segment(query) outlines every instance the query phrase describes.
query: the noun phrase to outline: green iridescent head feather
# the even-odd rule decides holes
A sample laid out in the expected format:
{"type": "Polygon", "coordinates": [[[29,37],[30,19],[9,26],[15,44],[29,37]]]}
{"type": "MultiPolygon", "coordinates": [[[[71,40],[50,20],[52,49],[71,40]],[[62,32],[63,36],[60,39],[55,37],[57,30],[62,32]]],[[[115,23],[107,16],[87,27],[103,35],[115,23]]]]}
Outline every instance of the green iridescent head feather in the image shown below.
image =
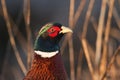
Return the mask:
{"type": "Polygon", "coordinates": [[[39,37],[51,27],[54,25],[50,23],[49,23],[45,25],[41,28],[35,41],[34,48],[34,49],[39,47],[39,46],[38,44],[37,46],[39,37]]]}
{"type": "Polygon", "coordinates": [[[53,24],[49,23],[47,24],[41,28],[41,29],[38,34],[38,38],[39,37],[50,28],[53,24]]]}

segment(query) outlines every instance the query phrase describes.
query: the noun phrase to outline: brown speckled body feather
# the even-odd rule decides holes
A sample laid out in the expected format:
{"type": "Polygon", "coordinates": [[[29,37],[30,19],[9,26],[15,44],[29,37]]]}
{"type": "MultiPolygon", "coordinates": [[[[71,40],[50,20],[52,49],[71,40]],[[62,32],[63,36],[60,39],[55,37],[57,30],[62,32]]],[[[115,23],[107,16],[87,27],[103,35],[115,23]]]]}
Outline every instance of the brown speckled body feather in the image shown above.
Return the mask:
{"type": "Polygon", "coordinates": [[[43,58],[40,56],[36,54],[34,54],[34,58],[31,68],[24,79],[25,80],[68,80],[68,79],[64,66],[61,58],[61,54],[60,53],[50,58],[43,58]]]}

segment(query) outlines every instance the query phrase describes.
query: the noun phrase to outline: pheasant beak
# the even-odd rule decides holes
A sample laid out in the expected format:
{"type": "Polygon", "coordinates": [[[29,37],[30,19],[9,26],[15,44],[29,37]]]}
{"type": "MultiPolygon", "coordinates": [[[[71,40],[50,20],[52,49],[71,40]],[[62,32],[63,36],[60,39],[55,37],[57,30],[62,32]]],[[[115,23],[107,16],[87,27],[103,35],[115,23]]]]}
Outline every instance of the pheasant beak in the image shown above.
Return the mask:
{"type": "Polygon", "coordinates": [[[58,33],[64,33],[62,34],[67,33],[69,33],[67,32],[73,33],[73,32],[70,28],[63,26],[61,28],[62,30],[58,33]]]}

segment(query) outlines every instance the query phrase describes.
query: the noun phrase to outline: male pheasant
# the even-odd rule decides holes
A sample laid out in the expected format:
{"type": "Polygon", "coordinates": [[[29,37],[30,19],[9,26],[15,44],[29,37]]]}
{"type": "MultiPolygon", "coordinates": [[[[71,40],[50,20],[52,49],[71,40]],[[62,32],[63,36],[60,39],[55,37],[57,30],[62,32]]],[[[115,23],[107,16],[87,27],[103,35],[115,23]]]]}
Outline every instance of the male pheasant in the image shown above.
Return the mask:
{"type": "Polygon", "coordinates": [[[40,29],[40,30],[36,39],[34,47],[34,57],[31,68],[28,72],[24,79],[25,80],[68,80],[68,78],[65,70],[64,65],[62,61],[60,51],[59,42],[64,34],[70,32],[72,32],[72,30],[58,23],[49,23],[45,25],[40,29]]]}

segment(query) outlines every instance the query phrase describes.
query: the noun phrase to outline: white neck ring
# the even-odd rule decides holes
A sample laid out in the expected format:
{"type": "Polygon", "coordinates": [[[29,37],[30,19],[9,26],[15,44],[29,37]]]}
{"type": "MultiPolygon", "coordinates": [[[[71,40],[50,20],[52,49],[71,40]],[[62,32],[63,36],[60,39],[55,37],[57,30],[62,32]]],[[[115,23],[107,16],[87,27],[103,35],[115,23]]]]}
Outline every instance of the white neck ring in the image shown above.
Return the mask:
{"type": "Polygon", "coordinates": [[[60,52],[58,50],[53,52],[49,52],[37,51],[35,50],[34,52],[44,58],[50,58],[54,56],[60,52]]]}

